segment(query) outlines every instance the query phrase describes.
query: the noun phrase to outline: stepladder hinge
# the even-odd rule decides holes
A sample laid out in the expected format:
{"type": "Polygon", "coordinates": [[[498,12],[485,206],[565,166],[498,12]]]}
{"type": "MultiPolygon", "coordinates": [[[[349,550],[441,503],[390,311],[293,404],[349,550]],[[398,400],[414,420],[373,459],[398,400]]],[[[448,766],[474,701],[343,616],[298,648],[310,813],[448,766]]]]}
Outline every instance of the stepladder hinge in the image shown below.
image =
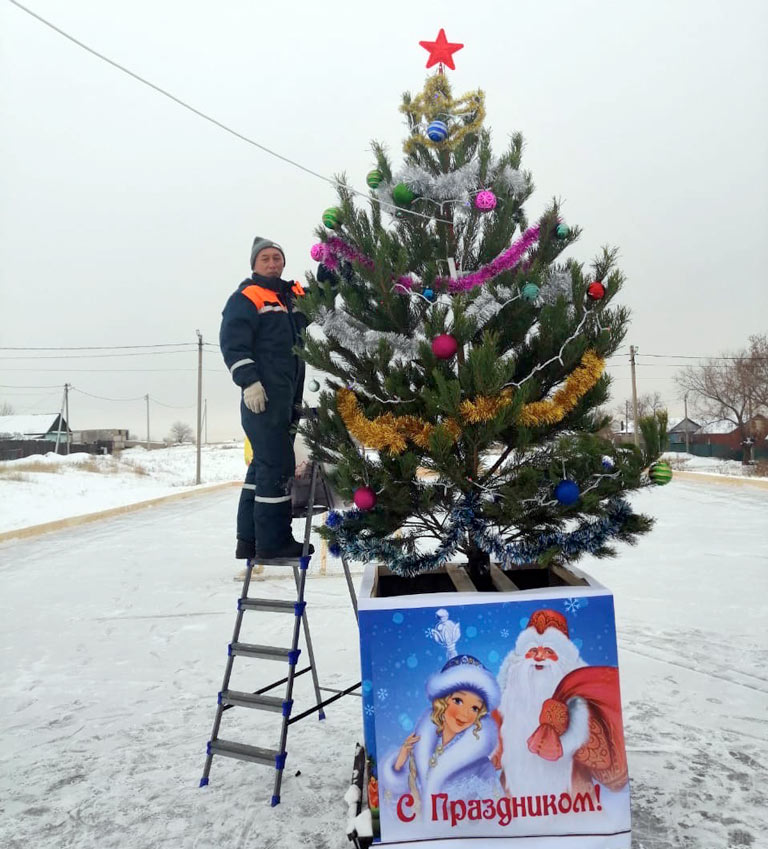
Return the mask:
{"type": "Polygon", "coordinates": [[[284,700],[282,707],[282,717],[290,717],[294,701],[291,699],[289,700],[284,700]]]}
{"type": "Polygon", "coordinates": [[[294,666],[297,664],[299,656],[301,652],[301,649],[294,649],[289,651],[288,657],[288,661],[289,665],[294,666]]]}
{"type": "Polygon", "coordinates": [[[275,755],[275,768],[280,771],[284,769],[287,756],[287,752],[283,752],[275,755]]]}
{"type": "Polygon", "coordinates": [[[296,602],[294,605],[295,616],[299,617],[302,616],[306,607],[306,601],[296,602]]]}

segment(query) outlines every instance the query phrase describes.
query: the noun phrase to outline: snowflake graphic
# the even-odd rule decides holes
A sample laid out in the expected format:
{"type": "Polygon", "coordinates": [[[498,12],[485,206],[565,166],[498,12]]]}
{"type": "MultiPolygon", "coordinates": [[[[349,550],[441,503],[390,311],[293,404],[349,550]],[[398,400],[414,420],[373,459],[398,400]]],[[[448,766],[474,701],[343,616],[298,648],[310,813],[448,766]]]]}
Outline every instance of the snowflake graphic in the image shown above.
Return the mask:
{"type": "Polygon", "coordinates": [[[425,630],[425,636],[428,640],[432,638],[432,629],[428,628],[426,629],[425,630]]]}
{"type": "Polygon", "coordinates": [[[565,605],[566,611],[574,615],[575,616],[582,605],[582,600],[578,598],[570,598],[565,601],[565,605]]]}
{"type": "Polygon", "coordinates": [[[370,704],[365,706],[365,712],[367,716],[373,716],[375,713],[375,709],[373,705],[370,704]]]}
{"type": "Polygon", "coordinates": [[[388,690],[384,688],[380,688],[377,692],[377,696],[380,701],[385,701],[388,697],[388,690]]]}
{"type": "Polygon", "coordinates": [[[509,637],[509,631],[506,629],[502,629],[500,632],[500,636],[505,639],[509,637]]]}

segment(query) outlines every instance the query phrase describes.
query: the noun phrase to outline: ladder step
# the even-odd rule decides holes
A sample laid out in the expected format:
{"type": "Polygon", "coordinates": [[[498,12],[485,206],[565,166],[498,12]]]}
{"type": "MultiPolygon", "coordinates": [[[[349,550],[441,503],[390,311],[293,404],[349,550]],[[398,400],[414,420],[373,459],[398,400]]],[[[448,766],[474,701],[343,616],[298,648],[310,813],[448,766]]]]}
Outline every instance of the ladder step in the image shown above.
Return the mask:
{"type": "Polygon", "coordinates": [[[233,705],[257,709],[279,712],[283,712],[285,703],[282,698],[245,692],[230,690],[226,690],[220,694],[220,704],[225,705],[233,705]]]}
{"type": "Polygon", "coordinates": [[[242,610],[252,610],[270,612],[275,612],[296,613],[297,601],[247,597],[239,600],[239,608],[242,610]]]}
{"type": "Polygon", "coordinates": [[[280,763],[284,763],[285,755],[281,755],[277,750],[272,750],[244,744],[219,739],[208,743],[208,752],[212,755],[218,755],[235,759],[265,764],[281,768],[280,763]]]}
{"type": "Polygon", "coordinates": [[[237,642],[234,642],[229,645],[229,651],[230,655],[241,656],[273,660],[279,661],[286,660],[294,666],[300,652],[299,648],[294,651],[293,649],[237,642]]]}

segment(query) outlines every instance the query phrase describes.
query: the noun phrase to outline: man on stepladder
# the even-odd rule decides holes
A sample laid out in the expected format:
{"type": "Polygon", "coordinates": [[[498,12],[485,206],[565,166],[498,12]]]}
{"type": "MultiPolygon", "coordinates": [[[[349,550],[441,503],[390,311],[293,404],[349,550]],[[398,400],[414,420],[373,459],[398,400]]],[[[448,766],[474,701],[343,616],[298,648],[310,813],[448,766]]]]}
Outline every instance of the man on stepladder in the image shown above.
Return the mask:
{"type": "Polygon", "coordinates": [[[253,456],[247,471],[238,509],[236,559],[257,558],[261,560],[299,557],[302,553],[302,543],[294,539],[291,531],[292,511],[291,493],[295,468],[294,441],[301,410],[305,366],[293,351],[294,346],[303,344],[301,335],[307,324],[304,315],[294,310],[296,303],[305,293],[299,282],[282,280],[285,258],[282,247],[270,240],[256,236],[251,251],[252,276],[241,283],[224,307],[220,332],[220,347],[235,384],[242,389],[241,408],[242,426],[252,446],[253,456]]]}

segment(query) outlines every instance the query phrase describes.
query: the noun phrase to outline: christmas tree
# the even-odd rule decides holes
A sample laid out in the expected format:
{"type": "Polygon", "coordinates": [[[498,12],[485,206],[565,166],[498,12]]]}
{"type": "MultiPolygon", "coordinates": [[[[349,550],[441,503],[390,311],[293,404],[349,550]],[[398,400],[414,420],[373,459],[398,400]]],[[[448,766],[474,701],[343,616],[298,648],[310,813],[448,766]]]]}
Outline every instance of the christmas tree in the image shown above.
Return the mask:
{"type": "Polygon", "coordinates": [[[616,266],[617,251],[605,249],[588,267],[559,257],[579,236],[579,228],[565,224],[555,200],[535,222],[528,221],[523,206],[533,192],[532,176],[521,168],[523,138],[516,133],[502,156],[494,157],[485,118],[485,94],[479,90],[454,98],[442,64],[417,96],[404,94],[401,109],[409,124],[402,165],[395,167],[381,144],[372,143],[377,165],[367,176],[368,199],[339,178],[337,205],[326,210],[312,254],[321,264],[301,307],[323,333],[310,332],[302,357],[329,377],[315,417],[302,427],[315,458],[327,464],[338,492],[356,503],[355,510],[330,513],[322,531],[334,551],[358,560],[383,562],[397,574],[409,576],[432,570],[463,554],[476,583],[483,589],[490,560],[507,569],[566,563],[587,552],[601,557],[614,554],[611,541],[632,542],[652,525],[650,518],[633,512],[623,494],[651,482],[644,470],[652,458],[633,446],[617,449],[598,433],[608,422],[598,409],[609,398],[605,362],[624,339],[629,312],[611,304],[625,280],[616,266]]]}

